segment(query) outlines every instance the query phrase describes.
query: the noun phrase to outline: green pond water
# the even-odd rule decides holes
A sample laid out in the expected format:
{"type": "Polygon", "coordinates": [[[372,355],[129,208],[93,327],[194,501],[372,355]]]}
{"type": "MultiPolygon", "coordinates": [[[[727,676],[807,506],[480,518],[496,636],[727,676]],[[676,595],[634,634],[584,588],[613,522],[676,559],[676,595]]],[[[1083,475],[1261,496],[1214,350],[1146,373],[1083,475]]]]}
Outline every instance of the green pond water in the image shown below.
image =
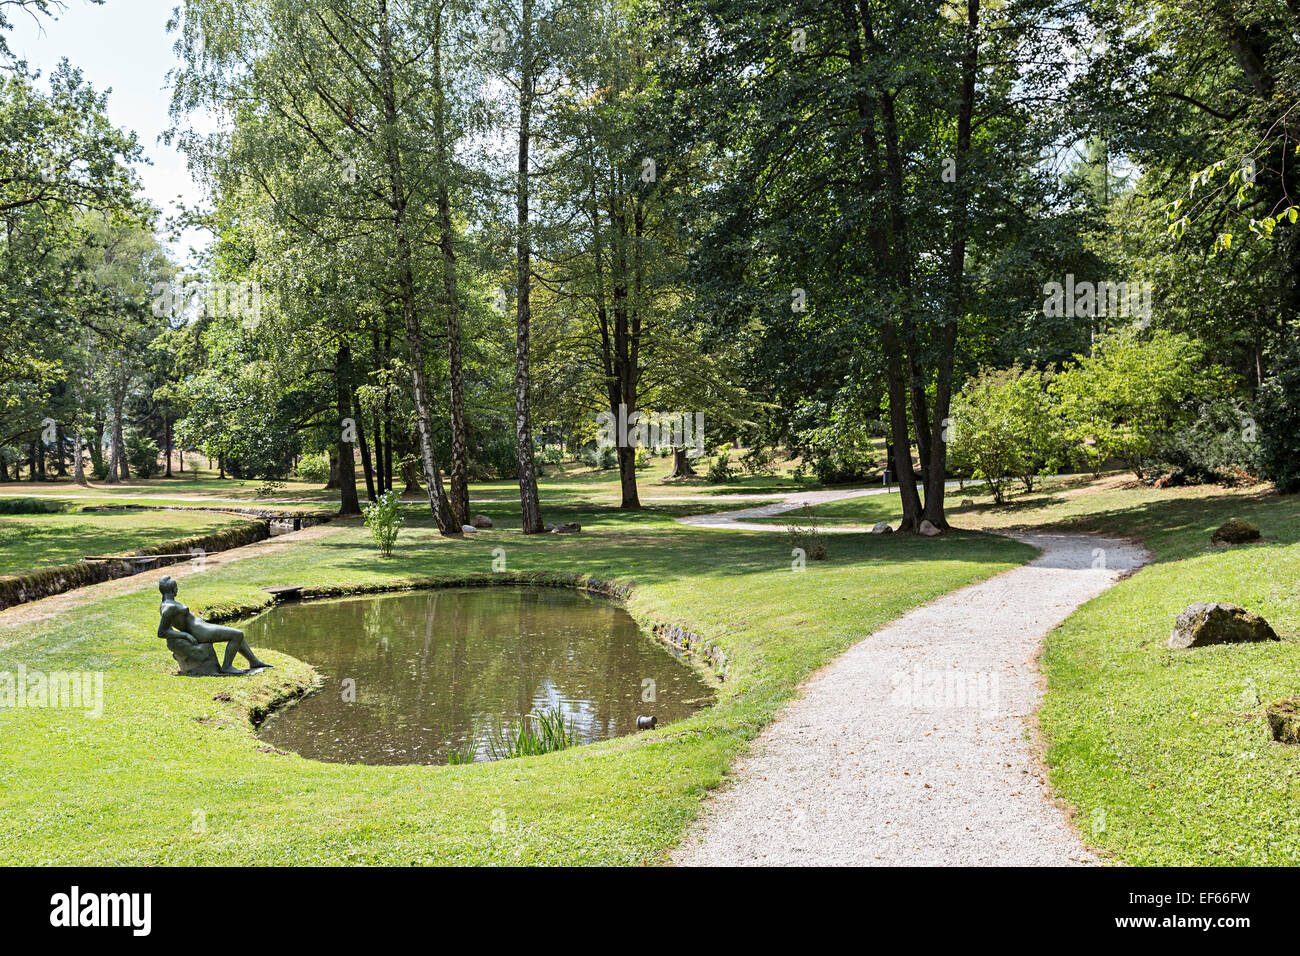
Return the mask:
{"type": "Polygon", "coordinates": [[[475,746],[480,760],[489,758],[488,735],[532,713],[558,707],[572,723],[581,744],[635,732],[637,715],[656,715],[660,726],[681,719],[713,701],[709,686],[664,646],[640,630],[625,609],[586,593],[558,588],[494,587],[421,591],[282,605],[242,625],[252,647],[280,650],[316,666],[325,683],[319,691],[271,716],[258,733],[269,744],[321,761],[374,764],[448,763],[448,745],[475,746]]]}

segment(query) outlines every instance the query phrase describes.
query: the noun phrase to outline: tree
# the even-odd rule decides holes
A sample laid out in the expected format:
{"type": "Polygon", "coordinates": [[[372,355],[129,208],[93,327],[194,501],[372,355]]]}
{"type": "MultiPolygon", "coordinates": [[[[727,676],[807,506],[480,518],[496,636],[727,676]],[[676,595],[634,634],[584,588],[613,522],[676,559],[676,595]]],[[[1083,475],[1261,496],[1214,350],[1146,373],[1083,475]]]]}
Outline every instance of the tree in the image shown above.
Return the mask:
{"type": "Polygon", "coordinates": [[[1194,398],[1209,393],[1223,377],[1220,369],[1205,366],[1202,348],[1187,336],[1157,329],[1147,335],[1133,327],[1098,338],[1091,356],[1075,356],[1078,363],[1059,372],[1049,389],[1059,403],[1070,442],[1097,467],[1110,456],[1123,461],[1141,480],[1147,463],[1163,438],[1177,426],[1194,398]]]}

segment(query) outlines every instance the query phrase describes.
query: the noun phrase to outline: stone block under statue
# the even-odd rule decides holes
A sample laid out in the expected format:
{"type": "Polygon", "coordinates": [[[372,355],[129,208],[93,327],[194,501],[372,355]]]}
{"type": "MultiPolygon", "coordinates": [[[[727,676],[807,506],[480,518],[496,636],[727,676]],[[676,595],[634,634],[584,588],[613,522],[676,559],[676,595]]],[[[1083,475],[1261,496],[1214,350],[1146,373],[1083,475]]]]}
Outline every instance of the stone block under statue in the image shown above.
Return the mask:
{"type": "Polygon", "coordinates": [[[254,673],[272,666],[258,659],[248,644],[242,631],[238,629],[210,623],[194,615],[187,607],[176,600],[178,584],[171,576],[164,576],[158,584],[162,597],[157,637],[164,639],[178,665],[180,674],[192,676],[239,676],[254,673]],[[250,666],[247,670],[233,667],[235,654],[243,656],[250,666]],[[226,646],[223,660],[219,664],[214,645],[225,642],[226,646]]]}

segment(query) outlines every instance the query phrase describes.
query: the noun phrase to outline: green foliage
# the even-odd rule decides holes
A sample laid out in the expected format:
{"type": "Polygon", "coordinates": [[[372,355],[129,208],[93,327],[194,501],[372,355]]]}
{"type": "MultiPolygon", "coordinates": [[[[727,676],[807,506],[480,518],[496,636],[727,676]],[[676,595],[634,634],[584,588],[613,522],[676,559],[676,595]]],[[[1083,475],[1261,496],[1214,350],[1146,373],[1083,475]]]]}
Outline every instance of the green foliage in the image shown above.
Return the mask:
{"type": "Polygon", "coordinates": [[[316,484],[324,484],[328,482],[330,473],[330,463],[329,456],[323,452],[316,454],[305,454],[300,458],[296,471],[298,477],[304,481],[316,484]]]}
{"type": "Polygon", "coordinates": [[[485,477],[505,479],[518,477],[518,457],[517,442],[514,435],[502,433],[493,436],[485,442],[477,460],[478,467],[477,471],[485,477]]]}
{"type": "Polygon", "coordinates": [[[136,430],[131,430],[127,435],[125,443],[126,447],[128,464],[134,473],[141,478],[151,478],[160,470],[158,461],[159,449],[156,442],[151,438],[136,430]]]}
{"type": "Polygon", "coordinates": [[[756,442],[741,456],[740,463],[745,473],[749,475],[762,476],[769,476],[775,474],[775,455],[773,451],[756,442]]]}
{"type": "Polygon", "coordinates": [[[1290,494],[1300,490],[1300,347],[1292,346],[1275,361],[1275,373],[1260,387],[1258,399],[1258,412],[1263,470],[1266,476],[1276,482],[1279,491],[1290,494]]]}
{"type": "Polygon", "coordinates": [[[717,455],[710,464],[706,476],[706,481],[712,484],[720,484],[729,482],[737,475],[731,465],[730,454],[724,451],[717,455]]]}
{"type": "Polygon", "coordinates": [[[968,382],[953,404],[948,440],[950,455],[961,468],[968,469],[972,477],[985,479],[997,502],[1003,502],[1006,481],[1011,478],[1019,479],[1028,491],[1032,491],[1036,476],[1057,470],[1062,461],[1063,443],[1060,424],[1040,371],[1014,366],[1006,370],[984,370],[968,382]]]}
{"type": "Polygon", "coordinates": [[[1221,370],[1203,365],[1203,348],[1187,335],[1158,330],[1145,334],[1133,328],[1097,338],[1091,355],[1076,357],[1078,363],[1059,372],[1049,387],[1059,405],[1073,453],[1095,472],[1111,456],[1125,463],[1140,479],[1161,442],[1187,420],[1189,405],[1224,388],[1221,370]]]}
{"type": "Polygon", "coordinates": [[[61,513],[68,510],[69,502],[49,499],[19,498],[0,498],[0,515],[28,515],[61,513]]]}
{"type": "Polygon", "coordinates": [[[1240,402],[1224,397],[1204,401],[1183,426],[1172,432],[1157,449],[1157,458],[1182,472],[1182,477],[1191,482],[1213,481],[1233,483],[1244,475],[1257,476],[1263,474],[1263,462],[1257,424],[1240,402]]]}
{"type": "Polygon", "coordinates": [[[363,520],[384,557],[391,557],[394,542],[405,520],[401,511],[400,492],[395,488],[387,491],[375,500],[363,506],[363,520]]]}
{"type": "Polygon", "coordinates": [[[566,749],[576,744],[577,734],[571,720],[566,720],[561,708],[555,707],[541,712],[527,714],[517,724],[500,727],[488,737],[488,747],[492,759],[497,760],[544,754],[566,749]]]}

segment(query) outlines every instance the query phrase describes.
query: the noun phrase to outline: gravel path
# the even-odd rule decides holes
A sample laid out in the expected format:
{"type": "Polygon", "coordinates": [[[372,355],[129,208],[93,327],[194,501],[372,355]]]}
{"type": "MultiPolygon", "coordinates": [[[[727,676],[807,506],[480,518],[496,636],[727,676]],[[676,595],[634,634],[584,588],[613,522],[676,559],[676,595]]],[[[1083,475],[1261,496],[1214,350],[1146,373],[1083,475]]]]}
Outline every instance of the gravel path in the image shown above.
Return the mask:
{"type": "MultiPolygon", "coordinates": [[[[1050,797],[1031,739],[1033,716],[1043,699],[1036,657],[1043,636],[1079,606],[1146,561],[1143,551],[1123,541],[1070,534],[1027,533],[1013,536],[1043,550],[1033,562],[920,607],[859,642],[806,683],[802,696],[785,708],[733,770],[729,785],[709,799],[700,821],[673,857],[681,865],[1062,865],[1095,863],[1050,797]]],[[[788,499],[790,509],[798,506],[828,491],[788,499]]],[[[769,506],[729,518],[781,513],[769,506]]]]}

